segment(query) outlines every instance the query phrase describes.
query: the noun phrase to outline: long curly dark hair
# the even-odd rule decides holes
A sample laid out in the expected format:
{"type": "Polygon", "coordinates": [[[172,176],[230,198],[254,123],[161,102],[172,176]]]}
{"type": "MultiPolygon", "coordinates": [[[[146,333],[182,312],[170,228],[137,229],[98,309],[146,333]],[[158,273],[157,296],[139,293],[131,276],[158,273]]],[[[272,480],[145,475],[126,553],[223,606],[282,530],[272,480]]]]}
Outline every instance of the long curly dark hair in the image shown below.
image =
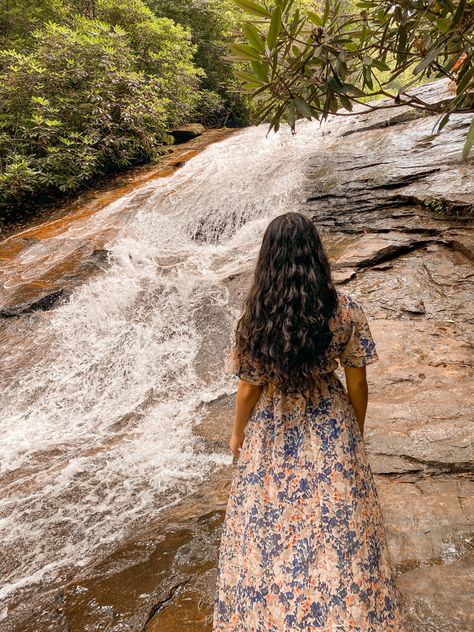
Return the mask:
{"type": "Polygon", "coordinates": [[[236,329],[236,350],[238,359],[249,359],[285,393],[306,391],[314,386],[314,369],[320,367],[325,353],[332,339],[329,323],[337,308],[338,298],[331,276],[330,266],[317,229],[313,222],[300,213],[289,212],[275,218],[268,226],[264,234],[254,274],[253,282],[236,329]]]}

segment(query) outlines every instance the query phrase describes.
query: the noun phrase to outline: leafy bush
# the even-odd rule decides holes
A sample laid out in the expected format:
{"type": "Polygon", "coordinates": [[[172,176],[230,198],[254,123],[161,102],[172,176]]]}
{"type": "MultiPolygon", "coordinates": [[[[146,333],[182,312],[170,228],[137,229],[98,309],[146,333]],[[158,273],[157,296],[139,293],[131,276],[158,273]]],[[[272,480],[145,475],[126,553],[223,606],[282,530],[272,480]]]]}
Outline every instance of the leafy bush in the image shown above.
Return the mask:
{"type": "Polygon", "coordinates": [[[166,17],[156,17],[150,9],[140,0],[98,0],[96,15],[106,23],[123,29],[128,35],[139,68],[149,75],[157,78],[161,86],[163,96],[166,100],[165,107],[169,127],[177,125],[192,116],[200,99],[198,88],[201,83],[197,81],[205,75],[204,71],[195,67],[192,60],[197,48],[191,43],[191,32],[179,24],[166,17]]]}
{"type": "Polygon", "coordinates": [[[0,157],[0,207],[5,218],[20,203],[39,194],[74,191],[96,175],[105,173],[156,157],[164,143],[171,142],[167,132],[169,126],[182,120],[194,108],[197,71],[189,62],[193,51],[188,33],[168,20],[158,20],[150,14],[154,40],[146,51],[156,68],[156,73],[147,73],[140,69],[141,61],[130,43],[130,36],[117,24],[113,29],[105,22],[76,17],[72,26],[49,24],[32,34],[32,52],[23,53],[13,49],[0,51],[0,157]],[[173,76],[180,76],[180,87],[175,88],[173,76]],[[169,52],[171,39],[174,53],[169,52]],[[164,35],[160,41],[160,27],[164,35]]]}
{"type": "Polygon", "coordinates": [[[239,13],[233,0],[160,0],[146,0],[148,5],[156,15],[167,17],[189,28],[192,34],[192,40],[196,47],[194,58],[195,64],[204,70],[202,81],[201,95],[196,111],[196,118],[206,125],[213,126],[227,124],[240,125],[247,124],[250,119],[250,103],[246,96],[242,94],[239,83],[234,76],[234,65],[229,59],[229,45],[234,41],[237,28],[239,13]]]}
{"type": "Polygon", "coordinates": [[[62,0],[22,0],[0,0],[0,48],[13,48],[24,49],[32,44],[32,33],[36,30],[42,28],[45,23],[50,22],[61,23],[66,22],[70,8],[68,4],[62,0]]]}

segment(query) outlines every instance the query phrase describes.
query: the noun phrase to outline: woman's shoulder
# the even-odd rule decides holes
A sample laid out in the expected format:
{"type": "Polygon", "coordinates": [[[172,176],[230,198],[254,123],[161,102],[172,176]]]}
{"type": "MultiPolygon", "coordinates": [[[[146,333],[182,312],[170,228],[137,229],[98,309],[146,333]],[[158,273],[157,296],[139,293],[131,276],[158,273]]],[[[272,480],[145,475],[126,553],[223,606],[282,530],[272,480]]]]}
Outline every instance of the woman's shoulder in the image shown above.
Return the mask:
{"type": "Polygon", "coordinates": [[[361,300],[357,299],[351,294],[344,291],[338,289],[336,290],[338,297],[338,307],[342,310],[346,310],[346,311],[363,309],[363,303],[361,300]]]}
{"type": "Polygon", "coordinates": [[[357,299],[350,293],[339,290],[337,290],[338,298],[338,306],[336,314],[336,319],[341,323],[363,323],[366,319],[364,301],[358,298],[357,299]]]}

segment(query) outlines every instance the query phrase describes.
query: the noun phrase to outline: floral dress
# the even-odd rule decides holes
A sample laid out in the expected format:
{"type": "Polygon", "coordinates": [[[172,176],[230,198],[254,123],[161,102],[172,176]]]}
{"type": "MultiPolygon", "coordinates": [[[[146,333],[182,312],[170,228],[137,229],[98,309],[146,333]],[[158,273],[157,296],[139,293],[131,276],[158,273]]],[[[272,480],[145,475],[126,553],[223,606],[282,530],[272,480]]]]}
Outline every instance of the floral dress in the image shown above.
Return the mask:
{"type": "Polygon", "coordinates": [[[322,370],[318,371],[316,386],[310,397],[284,395],[249,363],[238,363],[233,355],[232,372],[248,382],[264,386],[245,431],[245,437],[232,482],[221,540],[214,607],[213,632],[279,632],[302,631],[337,632],[403,632],[397,592],[392,575],[378,495],[358,424],[345,388],[335,372],[339,362],[344,367],[361,367],[379,360],[362,305],[348,295],[338,291],[339,305],[330,325],[333,335],[322,370]]]}

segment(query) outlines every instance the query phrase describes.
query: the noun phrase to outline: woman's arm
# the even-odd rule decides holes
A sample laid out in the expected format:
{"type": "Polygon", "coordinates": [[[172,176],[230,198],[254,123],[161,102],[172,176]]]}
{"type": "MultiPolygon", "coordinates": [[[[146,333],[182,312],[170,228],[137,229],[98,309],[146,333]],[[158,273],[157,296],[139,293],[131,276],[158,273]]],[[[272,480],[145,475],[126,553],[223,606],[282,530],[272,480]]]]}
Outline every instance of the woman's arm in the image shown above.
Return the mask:
{"type": "Polygon", "coordinates": [[[236,404],[233,431],[229,446],[234,457],[238,459],[245,435],[245,428],[251,416],[257,402],[263,389],[263,385],[255,385],[240,378],[236,398],[236,404]]]}
{"type": "Polygon", "coordinates": [[[366,366],[358,368],[352,368],[344,367],[347,389],[350,401],[354,409],[361,433],[363,436],[365,419],[368,400],[368,386],[366,376],[366,366]]]}

